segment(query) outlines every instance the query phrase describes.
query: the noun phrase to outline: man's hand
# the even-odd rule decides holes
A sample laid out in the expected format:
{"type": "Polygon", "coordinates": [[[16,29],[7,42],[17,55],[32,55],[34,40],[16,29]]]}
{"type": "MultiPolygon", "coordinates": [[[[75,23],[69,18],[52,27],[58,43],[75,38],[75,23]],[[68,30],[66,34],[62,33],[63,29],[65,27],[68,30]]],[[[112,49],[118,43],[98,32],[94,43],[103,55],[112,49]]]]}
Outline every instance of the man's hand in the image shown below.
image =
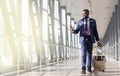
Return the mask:
{"type": "Polygon", "coordinates": [[[102,45],[98,40],[97,45],[98,47],[102,47],[102,45]]]}
{"type": "Polygon", "coordinates": [[[74,29],[71,25],[70,27],[70,31],[73,32],[74,32],[74,29]]]}

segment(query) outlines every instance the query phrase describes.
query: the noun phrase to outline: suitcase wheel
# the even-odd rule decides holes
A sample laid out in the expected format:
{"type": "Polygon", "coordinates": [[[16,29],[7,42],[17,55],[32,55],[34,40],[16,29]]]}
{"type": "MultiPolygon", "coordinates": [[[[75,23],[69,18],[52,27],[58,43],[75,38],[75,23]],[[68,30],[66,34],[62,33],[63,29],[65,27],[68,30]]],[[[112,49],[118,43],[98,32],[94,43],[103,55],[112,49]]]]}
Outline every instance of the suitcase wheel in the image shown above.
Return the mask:
{"type": "Polygon", "coordinates": [[[105,70],[102,71],[105,72],[105,70]]]}

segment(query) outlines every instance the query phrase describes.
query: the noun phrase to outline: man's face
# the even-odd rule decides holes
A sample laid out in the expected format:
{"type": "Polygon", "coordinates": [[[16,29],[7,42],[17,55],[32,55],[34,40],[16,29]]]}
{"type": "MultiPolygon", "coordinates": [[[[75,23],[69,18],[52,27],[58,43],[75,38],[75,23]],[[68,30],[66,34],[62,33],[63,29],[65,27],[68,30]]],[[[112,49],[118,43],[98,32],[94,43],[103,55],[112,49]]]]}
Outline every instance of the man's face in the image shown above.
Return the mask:
{"type": "Polygon", "coordinates": [[[88,17],[88,13],[84,11],[83,10],[82,16],[83,14],[83,18],[84,18],[88,17]]]}

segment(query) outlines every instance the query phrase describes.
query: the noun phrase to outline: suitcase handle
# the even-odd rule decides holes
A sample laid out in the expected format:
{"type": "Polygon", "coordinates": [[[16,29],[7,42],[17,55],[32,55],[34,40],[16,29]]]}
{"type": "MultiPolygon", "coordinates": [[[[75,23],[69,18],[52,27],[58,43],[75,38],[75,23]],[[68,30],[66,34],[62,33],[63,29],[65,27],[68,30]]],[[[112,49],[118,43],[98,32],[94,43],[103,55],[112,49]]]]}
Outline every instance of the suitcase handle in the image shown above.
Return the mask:
{"type": "Polygon", "coordinates": [[[100,60],[101,62],[104,58],[106,61],[105,56],[101,56],[97,55],[99,56],[95,56],[95,60],[99,60],[98,61],[100,60]]]}

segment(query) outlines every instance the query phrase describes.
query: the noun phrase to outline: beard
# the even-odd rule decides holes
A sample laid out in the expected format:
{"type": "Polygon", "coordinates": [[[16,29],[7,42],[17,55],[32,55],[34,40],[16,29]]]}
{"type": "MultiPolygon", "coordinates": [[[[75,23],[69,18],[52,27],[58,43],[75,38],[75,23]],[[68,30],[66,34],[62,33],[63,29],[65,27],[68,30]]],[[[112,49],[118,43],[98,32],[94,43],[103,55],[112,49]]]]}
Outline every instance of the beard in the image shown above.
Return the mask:
{"type": "Polygon", "coordinates": [[[86,19],[90,16],[85,16],[82,18],[86,19]]]}

